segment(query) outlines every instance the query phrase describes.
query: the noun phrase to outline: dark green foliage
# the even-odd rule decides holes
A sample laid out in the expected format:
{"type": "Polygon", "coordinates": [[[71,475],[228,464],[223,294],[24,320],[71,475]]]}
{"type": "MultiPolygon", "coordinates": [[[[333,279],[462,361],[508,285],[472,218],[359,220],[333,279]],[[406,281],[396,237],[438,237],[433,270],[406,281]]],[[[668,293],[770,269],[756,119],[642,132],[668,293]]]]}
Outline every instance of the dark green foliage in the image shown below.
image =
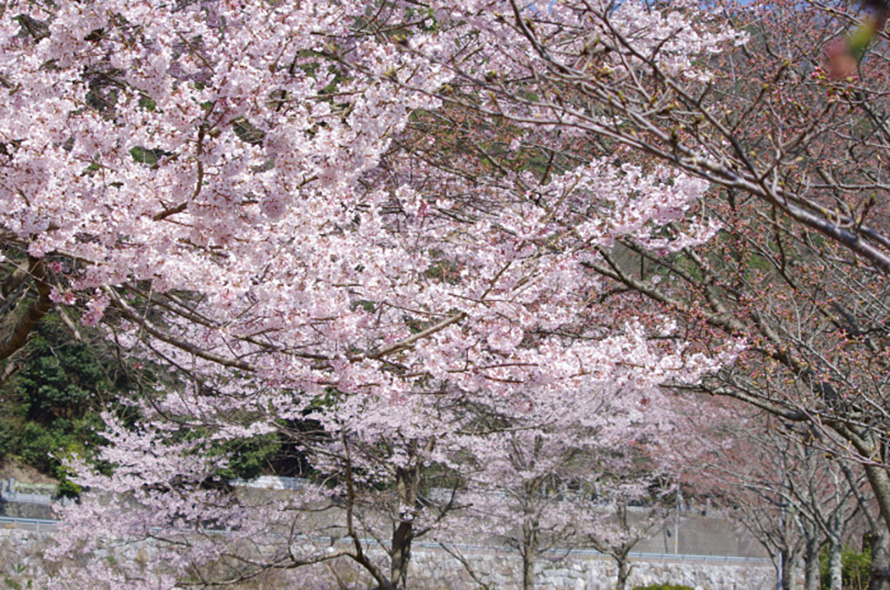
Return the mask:
{"type": "Polygon", "coordinates": [[[175,157],[174,153],[155,148],[148,148],[141,146],[131,148],[130,153],[134,160],[140,164],[144,164],[151,168],[157,167],[159,160],[164,157],[168,158],[175,157]]]}
{"type": "Polygon", "coordinates": [[[131,149],[130,152],[135,161],[152,167],[156,166],[160,155],[154,150],[146,148],[142,146],[136,146],[131,149]]]}
{"type": "Polygon", "coordinates": [[[227,468],[220,470],[219,475],[225,479],[238,478],[249,480],[269,472],[273,461],[281,448],[278,433],[270,433],[248,439],[242,439],[227,441],[216,450],[229,456],[229,463],[227,468]]]}
{"type": "MultiPolygon", "coordinates": [[[[173,387],[176,381],[165,371],[155,371],[156,367],[150,363],[139,363],[137,370],[119,354],[118,348],[97,329],[78,325],[79,338],[75,336],[55,310],[38,322],[27,345],[12,357],[0,363],[0,374],[4,370],[12,376],[0,384],[0,463],[9,456],[59,480],[60,495],[76,496],[81,489],[69,480],[64,460],[75,455],[89,460],[106,441],[100,434],[104,429],[101,413],[108,410],[130,423],[135,410],[124,402],[136,395],[150,395],[156,386],[173,387]]],[[[264,435],[212,444],[207,451],[228,456],[228,466],[217,474],[225,479],[236,478],[251,479],[263,474],[302,475],[309,469],[305,458],[293,444],[276,432],[264,435]]],[[[208,434],[194,428],[183,430],[183,436],[199,436],[208,434]]],[[[113,469],[112,465],[97,465],[102,471],[113,469]]]]}
{"type": "Polygon", "coordinates": [[[27,346],[7,362],[15,363],[19,369],[0,389],[0,460],[9,455],[17,457],[20,461],[62,481],[59,492],[68,494],[77,493],[77,486],[66,480],[67,473],[61,461],[73,455],[89,457],[92,450],[104,442],[98,434],[103,428],[100,411],[121,409],[116,400],[126,398],[133,386],[123,366],[116,357],[112,345],[99,334],[84,327],[79,328],[85,341],[78,341],[57,315],[50,313],[38,324],[27,346]]]}
{"type": "Polygon", "coordinates": [[[252,124],[244,117],[237,117],[232,123],[234,131],[237,137],[248,144],[255,145],[259,145],[263,142],[265,135],[263,131],[252,124]]]}
{"type": "Polygon", "coordinates": [[[7,586],[9,588],[13,590],[29,590],[33,587],[32,585],[32,581],[28,580],[24,585],[8,577],[4,577],[4,582],[7,586]]]}
{"type": "Polygon", "coordinates": [[[633,590],[695,590],[688,586],[683,585],[663,584],[651,584],[651,585],[635,587],[633,590]]]}
{"type": "MultiPolygon", "coordinates": [[[[871,560],[871,552],[869,547],[865,547],[861,553],[854,549],[845,547],[842,551],[841,557],[842,563],[842,590],[864,590],[868,588],[871,560]]],[[[823,588],[828,588],[830,584],[830,578],[827,549],[820,554],[820,567],[821,583],[823,588]]]]}

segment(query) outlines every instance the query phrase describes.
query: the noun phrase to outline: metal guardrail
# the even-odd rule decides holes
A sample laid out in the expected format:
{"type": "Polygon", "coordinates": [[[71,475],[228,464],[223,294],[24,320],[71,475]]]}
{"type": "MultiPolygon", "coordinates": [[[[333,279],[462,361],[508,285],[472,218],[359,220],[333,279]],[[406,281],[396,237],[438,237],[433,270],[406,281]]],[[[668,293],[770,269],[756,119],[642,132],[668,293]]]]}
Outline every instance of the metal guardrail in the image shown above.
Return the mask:
{"type": "Polygon", "coordinates": [[[18,484],[14,478],[5,478],[0,480],[0,500],[8,502],[28,503],[48,505],[53,502],[58,490],[55,485],[43,484],[18,484]]]}
{"type": "Polygon", "coordinates": [[[0,516],[0,528],[16,528],[28,530],[32,530],[38,532],[49,532],[54,530],[60,521],[47,519],[22,518],[16,517],[0,516]]]}
{"type": "Polygon", "coordinates": [[[232,486],[239,487],[246,487],[258,489],[273,490],[298,490],[310,485],[309,480],[303,478],[299,478],[276,476],[260,476],[251,480],[247,480],[236,478],[229,481],[232,486]]]}
{"type": "Polygon", "coordinates": [[[683,562],[700,561],[710,563],[757,563],[772,564],[771,558],[766,557],[724,556],[714,555],[676,554],[671,553],[665,554],[657,553],[635,552],[631,552],[628,557],[645,561],[676,561],[683,562]]]}

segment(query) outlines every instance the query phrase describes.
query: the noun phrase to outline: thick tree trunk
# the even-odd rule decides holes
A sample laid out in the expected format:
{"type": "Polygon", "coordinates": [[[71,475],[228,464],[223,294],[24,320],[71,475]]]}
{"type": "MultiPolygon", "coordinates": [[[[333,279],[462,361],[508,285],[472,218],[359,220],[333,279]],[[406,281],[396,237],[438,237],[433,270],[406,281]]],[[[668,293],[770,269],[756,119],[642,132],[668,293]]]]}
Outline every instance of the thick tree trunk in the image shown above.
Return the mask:
{"type": "Polygon", "coordinates": [[[396,473],[396,486],[399,502],[399,509],[398,520],[394,523],[391,544],[391,569],[390,578],[394,589],[403,590],[407,588],[407,579],[411,553],[411,548],[415,533],[413,508],[417,499],[417,493],[421,472],[419,466],[415,466],[409,469],[399,468],[396,473]]]}
{"type": "Polygon", "coordinates": [[[880,525],[873,530],[871,554],[872,558],[870,571],[869,590],[890,590],[890,547],[888,547],[888,531],[890,531],[890,475],[885,468],[877,465],[867,464],[863,466],[867,477],[880,509],[880,525]]]}
{"type": "Polygon", "coordinates": [[[886,531],[881,531],[880,535],[873,535],[871,551],[872,558],[870,571],[869,590],[890,590],[890,551],[888,551],[888,537],[886,531]]]}
{"type": "Polygon", "coordinates": [[[413,536],[413,527],[411,522],[406,521],[402,521],[395,527],[392,540],[391,569],[391,580],[395,589],[402,590],[407,588],[407,577],[408,569],[411,553],[411,540],[413,536]]]}
{"type": "MultiPolygon", "coordinates": [[[[47,271],[45,259],[29,257],[29,273],[36,285],[37,297],[29,307],[24,315],[18,319],[0,341],[0,359],[6,359],[25,345],[31,332],[44,315],[52,308],[51,292],[52,288],[47,281],[47,271]]],[[[14,273],[15,283],[21,275],[14,273]]]]}

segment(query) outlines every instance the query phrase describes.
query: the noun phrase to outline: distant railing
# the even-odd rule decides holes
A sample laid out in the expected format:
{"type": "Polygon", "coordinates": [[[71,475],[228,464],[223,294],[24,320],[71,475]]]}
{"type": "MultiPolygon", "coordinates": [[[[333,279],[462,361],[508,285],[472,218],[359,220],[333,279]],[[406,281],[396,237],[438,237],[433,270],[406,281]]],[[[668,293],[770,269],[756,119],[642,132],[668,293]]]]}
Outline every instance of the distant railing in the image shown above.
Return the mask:
{"type": "Polygon", "coordinates": [[[246,487],[259,489],[280,490],[296,490],[306,486],[309,482],[305,479],[301,478],[274,476],[260,476],[251,480],[246,480],[238,478],[228,481],[232,486],[239,487],[246,487]]]}
{"type": "Polygon", "coordinates": [[[57,486],[50,485],[30,484],[21,485],[16,483],[15,478],[0,479],[0,499],[9,502],[34,503],[41,504],[50,504],[53,500],[57,486]],[[20,491],[21,486],[32,491],[20,491]]]}
{"type": "MultiPolygon", "coordinates": [[[[55,494],[55,486],[38,484],[17,484],[13,478],[0,480],[0,501],[47,504],[58,500],[55,494]],[[47,490],[43,492],[20,491],[21,488],[32,489],[37,488],[47,490]]],[[[236,478],[229,481],[232,486],[271,490],[298,490],[310,484],[309,480],[302,478],[264,475],[250,480],[236,478]]],[[[438,501],[448,501],[454,491],[447,488],[434,488],[429,492],[430,499],[438,501]]],[[[706,512],[707,508],[703,506],[682,506],[681,512],[706,512]]],[[[608,498],[591,499],[591,502],[605,507],[610,505],[608,498]]],[[[648,507],[627,506],[629,511],[646,511],[648,507]]]]}
{"type": "Polygon", "coordinates": [[[24,504],[36,504],[48,506],[54,503],[66,506],[73,502],[73,498],[63,497],[59,497],[57,491],[57,486],[49,484],[18,484],[14,478],[0,479],[0,501],[4,502],[24,504]]]}
{"type": "Polygon", "coordinates": [[[0,516],[0,529],[5,528],[12,528],[36,531],[40,533],[49,532],[53,531],[60,521],[56,520],[12,517],[0,516]]]}

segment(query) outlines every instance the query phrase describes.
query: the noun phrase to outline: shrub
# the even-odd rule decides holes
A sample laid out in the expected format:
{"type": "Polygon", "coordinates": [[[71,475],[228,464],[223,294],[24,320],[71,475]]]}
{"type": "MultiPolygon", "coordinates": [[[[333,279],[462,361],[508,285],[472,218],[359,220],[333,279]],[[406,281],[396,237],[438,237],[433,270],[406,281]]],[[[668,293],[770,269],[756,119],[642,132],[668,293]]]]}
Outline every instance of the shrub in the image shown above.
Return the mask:
{"type": "MultiPolygon", "coordinates": [[[[871,562],[871,551],[867,545],[862,552],[846,547],[842,550],[842,590],[864,590],[868,587],[869,573],[871,562]]],[[[822,586],[827,588],[830,582],[828,566],[828,556],[827,551],[823,551],[820,556],[820,565],[822,586]]]]}

